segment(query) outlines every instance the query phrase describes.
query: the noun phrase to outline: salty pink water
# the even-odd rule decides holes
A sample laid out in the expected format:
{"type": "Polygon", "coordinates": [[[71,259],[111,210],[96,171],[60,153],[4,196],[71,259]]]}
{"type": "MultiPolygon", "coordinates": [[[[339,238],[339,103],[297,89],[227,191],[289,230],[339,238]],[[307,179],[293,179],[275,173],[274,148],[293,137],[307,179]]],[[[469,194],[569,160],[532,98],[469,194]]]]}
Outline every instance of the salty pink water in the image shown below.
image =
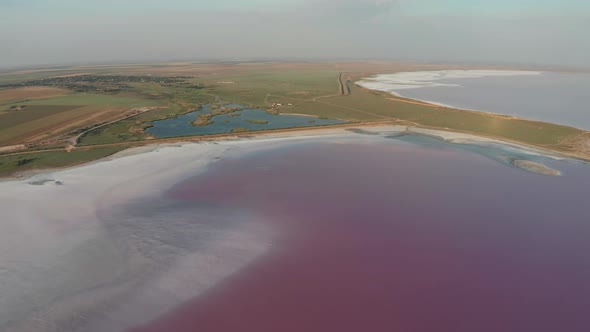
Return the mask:
{"type": "Polygon", "coordinates": [[[510,168],[477,155],[448,149],[420,148],[398,144],[337,144],[319,143],[257,155],[249,158],[222,161],[206,174],[179,185],[169,194],[179,200],[219,204],[228,208],[246,208],[264,216],[277,235],[268,253],[208,292],[147,325],[136,328],[135,332],[174,331],[302,331],[497,332],[590,331],[590,214],[587,208],[590,179],[587,169],[572,167],[565,177],[546,177],[510,168]]]}

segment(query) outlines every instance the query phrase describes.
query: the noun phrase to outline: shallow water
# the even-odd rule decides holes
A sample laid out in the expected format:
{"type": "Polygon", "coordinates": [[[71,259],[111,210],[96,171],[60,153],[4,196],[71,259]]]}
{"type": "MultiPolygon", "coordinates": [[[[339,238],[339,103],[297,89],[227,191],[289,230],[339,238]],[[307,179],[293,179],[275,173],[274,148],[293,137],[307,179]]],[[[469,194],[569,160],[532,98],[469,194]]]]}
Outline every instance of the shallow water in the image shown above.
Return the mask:
{"type": "Polygon", "coordinates": [[[484,72],[478,77],[477,73],[467,78],[461,78],[461,75],[435,75],[417,72],[399,76],[391,75],[385,75],[384,80],[376,79],[382,82],[373,87],[377,89],[395,93],[404,97],[441,104],[457,108],[483,111],[572,126],[583,129],[590,129],[590,107],[588,101],[588,91],[590,91],[590,74],[545,72],[538,75],[519,75],[517,71],[512,75],[499,75],[495,76],[484,72]]]}
{"type": "MultiPolygon", "coordinates": [[[[211,120],[214,123],[204,126],[195,126],[191,123],[196,120],[199,114],[208,114],[212,112],[206,105],[203,109],[175,118],[158,121],[152,123],[153,127],[146,129],[146,133],[160,138],[184,136],[195,135],[205,135],[229,133],[235,129],[246,129],[250,131],[287,128],[298,127],[316,126],[345,123],[345,121],[329,119],[322,119],[310,116],[292,115],[273,115],[259,109],[250,109],[244,108],[238,111],[227,114],[214,116],[211,120]],[[257,121],[266,122],[268,123],[256,123],[257,121]]],[[[241,105],[232,104],[224,106],[233,108],[241,105]]]]}
{"type": "Polygon", "coordinates": [[[418,331],[492,332],[587,331],[590,321],[587,312],[590,302],[590,260],[586,254],[590,248],[590,213],[585,203],[590,190],[590,167],[576,162],[553,161],[566,175],[562,177],[543,176],[508,167],[480,154],[435,141],[399,142],[383,138],[306,144],[239,159],[222,161],[206,174],[180,184],[169,192],[170,197],[185,202],[214,204],[231,209],[246,209],[264,215],[265,224],[278,235],[273,239],[269,252],[207,293],[148,325],[132,330],[137,332],[194,329],[209,331],[418,331]]]}

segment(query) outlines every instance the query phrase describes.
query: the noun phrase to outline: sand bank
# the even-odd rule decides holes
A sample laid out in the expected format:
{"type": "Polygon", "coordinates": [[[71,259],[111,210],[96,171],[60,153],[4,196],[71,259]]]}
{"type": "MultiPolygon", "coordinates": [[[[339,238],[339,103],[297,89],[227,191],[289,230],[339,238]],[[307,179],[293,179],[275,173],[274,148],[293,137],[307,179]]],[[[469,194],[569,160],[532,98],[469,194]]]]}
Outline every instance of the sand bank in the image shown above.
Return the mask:
{"type": "Polygon", "coordinates": [[[542,164],[536,162],[525,160],[515,160],[511,163],[515,166],[528,171],[544,175],[559,176],[561,175],[561,172],[550,168],[542,164]]]}

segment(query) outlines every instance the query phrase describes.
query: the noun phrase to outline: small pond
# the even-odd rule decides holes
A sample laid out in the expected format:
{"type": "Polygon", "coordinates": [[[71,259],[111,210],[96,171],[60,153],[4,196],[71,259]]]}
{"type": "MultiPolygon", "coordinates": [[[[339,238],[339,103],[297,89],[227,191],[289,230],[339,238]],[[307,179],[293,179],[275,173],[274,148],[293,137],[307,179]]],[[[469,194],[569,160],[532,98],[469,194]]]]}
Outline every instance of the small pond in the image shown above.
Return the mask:
{"type": "Polygon", "coordinates": [[[193,122],[202,114],[210,114],[212,111],[207,104],[201,110],[193,112],[174,118],[153,122],[151,127],[145,130],[147,133],[159,138],[163,138],[196,135],[207,135],[228,133],[241,130],[254,131],[285,128],[317,126],[346,123],[344,120],[324,119],[311,116],[299,115],[277,115],[271,114],[259,109],[243,108],[239,105],[232,104],[224,106],[238,109],[230,113],[213,116],[210,121],[211,123],[205,126],[193,125],[193,122]]]}

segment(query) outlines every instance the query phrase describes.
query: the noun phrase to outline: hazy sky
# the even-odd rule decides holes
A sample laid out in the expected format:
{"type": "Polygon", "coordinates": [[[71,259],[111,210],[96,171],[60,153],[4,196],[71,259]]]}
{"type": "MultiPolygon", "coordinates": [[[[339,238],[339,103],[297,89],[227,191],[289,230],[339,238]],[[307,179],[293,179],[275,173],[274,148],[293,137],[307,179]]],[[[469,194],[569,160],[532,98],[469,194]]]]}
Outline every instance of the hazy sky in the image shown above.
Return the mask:
{"type": "Polygon", "coordinates": [[[73,0],[0,0],[0,67],[52,64],[178,60],[189,59],[261,59],[276,58],[299,59],[390,59],[435,61],[546,64],[590,67],[590,1],[585,0],[73,0]]]}

